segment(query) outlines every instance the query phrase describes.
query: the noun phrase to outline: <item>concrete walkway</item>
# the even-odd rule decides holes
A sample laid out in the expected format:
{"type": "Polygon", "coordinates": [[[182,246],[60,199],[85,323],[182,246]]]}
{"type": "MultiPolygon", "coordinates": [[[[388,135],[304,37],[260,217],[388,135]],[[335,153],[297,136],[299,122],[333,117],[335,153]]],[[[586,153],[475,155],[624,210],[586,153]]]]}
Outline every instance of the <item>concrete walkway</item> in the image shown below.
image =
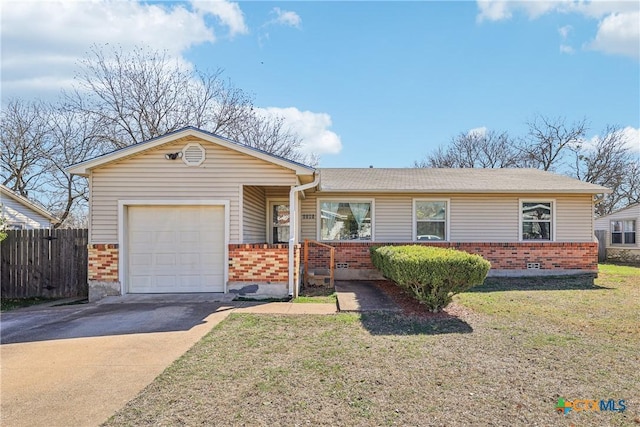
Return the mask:
{"type": "Polygon", "coordinates": [[[0,346],[1,413],[0,425],[15,427],[98,426],[132,399],[172,363],[231,313],[298,314],[331,314],[336,312],[335,304],[258,303],[252,302],[206,303],[190,304],[185,301],[169,304],[159,297],[154,301],[150,298],[121,299],[77,306],[37,308],[31,307],[23,312],[8,312],[2,314],[3,329],[7,332],[7,343],[0,346]],[[132,333],[132,329],[138,328],[144,332],[132,333]],[[95,331],[103,324],[105,331],[95,331]],[[176,321],[166,319],[176,315],[176,321]]]}
{"type": "Polygon", "coordinates": [[[400,307],[391,300],[387,295],[371,282],[365,281],[335,281],[335,287],[337,296],[339,312],[377,312],[381,311],[388,312],[397,312],[401,311],[400,307]]]}

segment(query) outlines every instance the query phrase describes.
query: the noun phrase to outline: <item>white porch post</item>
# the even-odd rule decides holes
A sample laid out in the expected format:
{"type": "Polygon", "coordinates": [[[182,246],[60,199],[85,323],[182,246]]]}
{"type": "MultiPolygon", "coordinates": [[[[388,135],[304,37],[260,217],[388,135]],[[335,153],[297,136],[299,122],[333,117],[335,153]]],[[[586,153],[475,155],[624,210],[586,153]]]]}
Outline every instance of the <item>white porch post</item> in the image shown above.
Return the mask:
{"type": "Polygon", "coordinates": [[[316,173],[314,181],[307,184],[291,187],[289,198],[289,213],[290,217],[289,226],[290,230],[289,237],[288,270],[288,276],[289,294],[296,298],[298,295],[298,284],[294,282],[295,274],[295,245],[298,243],[297,226],[298,200],[297,193],[317,186],[319,182],[319,175],[316,173]]]}

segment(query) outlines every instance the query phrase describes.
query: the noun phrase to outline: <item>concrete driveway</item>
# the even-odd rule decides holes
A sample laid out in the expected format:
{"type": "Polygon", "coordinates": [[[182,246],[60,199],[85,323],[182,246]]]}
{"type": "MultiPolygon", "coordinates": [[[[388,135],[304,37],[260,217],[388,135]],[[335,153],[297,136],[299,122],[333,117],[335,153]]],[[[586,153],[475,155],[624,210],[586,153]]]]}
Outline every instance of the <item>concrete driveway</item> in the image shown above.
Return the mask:
{"type": "Polygon", "coordinates": [[[97,426],[134,397],[172,362],[186,351],[213,327],[227,316],[234,307],[227,303],[202,300],[196,296],[175,298],[170,296],[166,299],[142,298],[136,300],[108,299],[102,303],[43,308],[35,307],[0,314],[0,374],[1,410],[0,425],[6,426],[97,426]]]}

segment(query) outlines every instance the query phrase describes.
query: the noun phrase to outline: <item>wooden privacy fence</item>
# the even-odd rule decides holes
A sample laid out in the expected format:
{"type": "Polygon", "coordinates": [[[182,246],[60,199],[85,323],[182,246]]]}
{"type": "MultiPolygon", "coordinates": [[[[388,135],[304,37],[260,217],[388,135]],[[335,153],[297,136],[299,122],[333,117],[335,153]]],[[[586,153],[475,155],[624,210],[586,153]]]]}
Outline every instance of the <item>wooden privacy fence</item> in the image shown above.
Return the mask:
{"type": "Polygon", "coordinates": [[[596,237],[598,241],[598,262],[604,262],[606,259],[606,237],[607,233],[606,230],[596,230],[595,233],[596,237]]]}
{"type": "Polygon", "coordinates": [[[8,237],[0,244],[0,277],[2,298],[49,297],[71,297],[87,295],[88,229],[39,229],[35,230],[7,230],[8,237]]]}

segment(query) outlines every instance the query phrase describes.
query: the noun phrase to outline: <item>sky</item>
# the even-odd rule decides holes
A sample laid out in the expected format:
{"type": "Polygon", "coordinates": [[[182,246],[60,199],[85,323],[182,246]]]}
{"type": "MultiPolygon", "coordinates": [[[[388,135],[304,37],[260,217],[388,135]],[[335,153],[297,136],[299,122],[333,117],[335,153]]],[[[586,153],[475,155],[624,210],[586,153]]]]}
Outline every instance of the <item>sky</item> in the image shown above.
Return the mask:
{"type": "Polygon", "coordinates": [[[62,90],[71,87],[78,62],[93,45],[145,46],[166,51],[193,68],[207,70],[224,69],[224,77],[254,97],[255,106],[284,117],[288,126],[302,137],[305,151],[319,154],[320,167],[407,167],[460,134],[490,129],[524,137],[529,122],[537,115],[565,118],[569,123],[586,117],[589,124],[588,139],[600,134],[608,124],[623,127],[633,149],[640,151],[640,1],[451,1],[371,2],[305,1],[269,2],[190,1],[186,2],[115,0],[71,1],[1,1],[1,98],[3,106],[10,98],[54,100],[62,90]]]}

